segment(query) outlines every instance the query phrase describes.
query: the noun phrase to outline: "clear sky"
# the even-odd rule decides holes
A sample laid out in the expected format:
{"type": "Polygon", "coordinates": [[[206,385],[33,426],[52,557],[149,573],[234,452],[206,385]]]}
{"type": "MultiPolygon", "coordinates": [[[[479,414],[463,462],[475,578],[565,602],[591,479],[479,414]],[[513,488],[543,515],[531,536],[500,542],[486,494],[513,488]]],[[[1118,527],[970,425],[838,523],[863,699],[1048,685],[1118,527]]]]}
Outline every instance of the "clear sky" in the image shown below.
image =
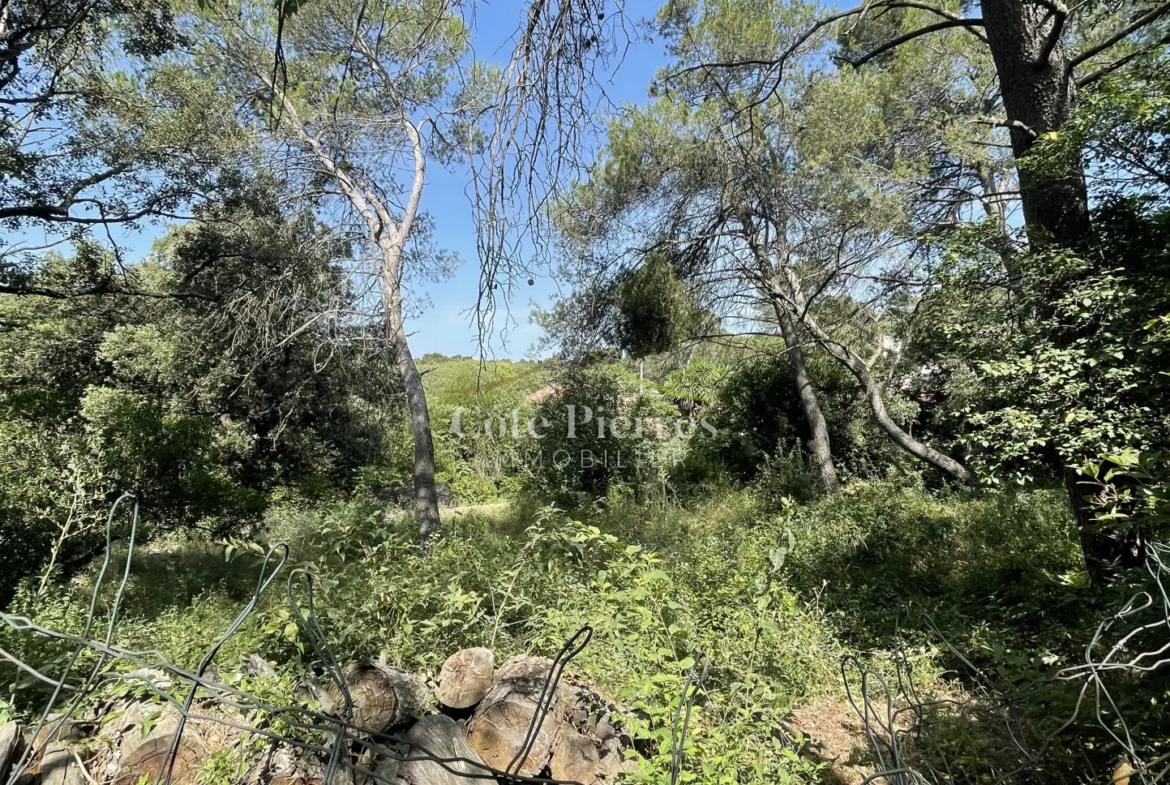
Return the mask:
{"type": "MultiPolygon", "coordinates": [[[[474,355],[476,331],[470,320],[478,291],[479,269],[472,212],[465,190],[468,180],[466,170],[446,170],[436,166],[430,167],[421,207],[436,219],[435,240],[440,247],[458,254],[463,261],[454,278],[427,290],[433,306],[419,318],[408,320],[412,351],[416,357],[428,352],[474,355]]],[[[539,276],[530,288],[523,281],[510,304],[510,320],[502,312],[496,316],[497,327],[510,322],[508,335],[495,335],[489,346],[495,358],[523,359],[540,335],[540,329],[529,323],[530,301],[545,308],[557,292],[555,283],[546,276],[539,276]]],[[[477,3],[472,42],[476,57],[503,65],[511,56],[512,40],[521,17],[521,3],[516,0],[496,0],[490,3],[477,3]]],[[[657,69],[665,63],[662,42],[633,41],[610,83],[605,85],[606,97],[614,103],[642,103],[657,69]]],[[[625,6],[631,29],[636,21],[653,17],[659,6],[658,0],[641,0],[625,6]]]]}

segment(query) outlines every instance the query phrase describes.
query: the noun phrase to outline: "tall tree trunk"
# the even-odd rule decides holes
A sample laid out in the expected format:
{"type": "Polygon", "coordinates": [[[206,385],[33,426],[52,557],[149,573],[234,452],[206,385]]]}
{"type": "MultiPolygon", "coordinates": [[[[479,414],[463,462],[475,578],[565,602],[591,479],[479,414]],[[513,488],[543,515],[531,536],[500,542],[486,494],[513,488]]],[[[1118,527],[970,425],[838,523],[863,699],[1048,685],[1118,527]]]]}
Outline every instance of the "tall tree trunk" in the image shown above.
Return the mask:
{"type": "MultiPolygon", "coordinates": [[[[441,523],[435,475],[434,445],[424,385],[410,350],[405,325],[401,286],[401,262],[405,244],[409,223],[400,225],[397,234],[383,239],[380,245],[382,252],[382,266],[380,274],[381,298],[387,337],[407,398],[414,452],[414,461],[412,481],[420,550],[427,552],[430,538],[438,531],[441,523]]],[[[408,216],[415,213],[408,205],[408,216]]]]}
{"type": "MultiPolygon", "coordinates": [[[[1037,138],[1060,129],[1070,116],[1076,97],[1076,85],[1062,37],[1063,20],[1050,4],[1037,0],[981,0],[982,14],[997,73],[1010,130],[1014,155],[1019,162],[1024,159],[1037,138]]],[[[1027,166],[1017,167],[1024,220],[1032,244],[1050,243],[1075,250],[1084,248],[1089,238],[1091,226],[1083,164],[1079,158],[1070,162],[1063,172],[1033,172],[1027,166]]],[[[1139,527],[1121,530],[1100,521],[1086,504],[1078,485],[1078,475],[1053,451],[1052,468],[1062,476],[1078,526],[1085,564],[1092,580],[1100,584],[1115,566],[1139,566],[1144,558],[1144,541],[1139,527]]]]}
{"type": "Polygon", "coordinates": [[[435,476],[434,446],[425,391],[421,377],[409,348],[401,314],[401,303],[388,322],[388,338],[405,391],[409,409],[414,456],[413,482],[420,548],[425,551],[432,535],[438,531],[441,522],[435,476]]]}
{"type": "MultiPolygon", "coordinates": [[[[323,173],[331,178],[367,227],[369,242],[381,252],[381,262],[378,274],[386,335],[407,395],[415,457],[413,479],[420,548],[425,551],[430,538],[441,525],[435,479],[434,448],[424,387],[410,351],[405,330],[401,289],[403,255],[418,212],[425,180],[426,162],[423,141],[416,125],[400,106],[400,120],[411,149],[414,169],[410,192],[400,219],[396,220],[378,188],[362,180],[335,159],[325,143],[308,131],[289,97],[264,70],[256,74],[282,103],[280,121],[288,127],[317,161],[323,173]]],[[[388,90],[394,93],[393,79],[367,50],[362,50],[370,59],[370,63],[386,82],[388,90]]]]}
{"type": "Polygon", "coordinates": [[[832,455],[827,424],[811,381],[795,326],[791,318],[781,305],[773,303],[786,349],[789,364],[793,371],[799,399],[810,430],[808,448],[827,492],[834,493],[839,489],[839,481],[832,455]]]}
{"type": "MultiPolygon", "coordinates": [[[[758,226],[750,210],[740,207],[740,216],[744,229],[744,239],[752,250],[759,273],[759,280],[768,283],[759,287],[759,291],[772,306],[777,317],[789,364],[793,371],[797,391],[809,430],[808,448],[826,491],[831,494],[839,490],[839,481],[831,451],[831,445],[826,422],[808,372],[795,323],[784,306],[786,299],[782,292],[786,279],[779,275],[769,259],[765,244],[760,241],[758,226]]],[[[782,259],[788,255],[783,233],[779,231],[774,242],[778,254],[782,259]]],[[[773,215],[771,221],[783,224],[782,215],[773,215]]]]}
{"type": "MultiPolygon", "coordinates": [[[[1063,41],[1063,20],[1049,3],[1038,0],[981,0],[982,14],[989,46],[995,63],[1015,157],[1022,161],[1038,137],[1060,129],[1069,117],[1076,95],[1076,88],[1063,41]]],[[[1070,163],[1064,172],[1042,173],[1018,166],[1021,200],[1026,228],[1033,241],[1048,240],[1066,247],[1078,247],[1087,237],[1090,225],[1087,192],[1082,163],[1078,160],[1070,163]]]]}

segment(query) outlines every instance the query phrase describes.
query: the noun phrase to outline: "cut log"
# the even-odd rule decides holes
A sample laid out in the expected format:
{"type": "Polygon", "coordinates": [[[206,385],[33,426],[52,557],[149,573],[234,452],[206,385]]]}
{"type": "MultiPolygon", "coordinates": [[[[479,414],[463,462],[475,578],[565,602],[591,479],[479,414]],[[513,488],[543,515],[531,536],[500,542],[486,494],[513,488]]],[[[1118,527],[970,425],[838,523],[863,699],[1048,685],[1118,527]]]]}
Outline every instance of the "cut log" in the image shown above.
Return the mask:
{"type": "Polygon", "coordinates": [[[53,741],[48,744],[41,761],[41,785],[86,785],[86,779],[74,751],[58,741],[53,741]]]}
{"type": "Polygon", "coordinates": [[[19,756],[22,737],[20,726],[14,720],[0,725],[0,783],[6,783],[10,769],[19,756]]]}
{"type": "MultiPolygon", "coordinates": [[[[494,674],[493,683],[477,708],[466,729],[468,739],[484,761],[497,770],[506,770],[523,747],[552,667],[552,661],[546,658],[521,655],[505,663],[494,674]]],[[[546,766],[556,743],[561,722],[561,704],[554,694],[534,741],[528,753],[513,772],[525,776],[534,776],[546,766]]]]}
{"type": "Polygon", "coordinates": [[[403,781],[399,775],[400,762],[397,755],[392,751],[402,748],[401,744],[390,743],[386,740],[380,740],[378,751],[368,746],[363,749],[352,772],[354,785],[400,785],[403,781]],[[382,750],[395,756],[389,758],[382,750]]]}
{"type": "Polygon", "coordinates": [[[518,695],[533,701],[539,700],[551,670],[553,662],[548,658],[520,655],[503,664],[494,675],[492,684],[488,692],[484,697],[484,702],[489,703],[509,697],[518,695]]]}
{"type": "Polygon", "coordinates": [[[398,706],[395,724],[421,718],[433,713],[436,709],[434,695],[421,678],[406,670],[379,661],[376,665],[391,683],[397,698],[398,706]]]}
{"type": "Polygon", "coordinates": [[[371,781],[377,785],[397,785],[403,781],[399,776],[399,770],[401,765],[398,760],[390,758],[378,758],[372,770],[373,774],[371,781]]]}
{"type": "Polygon", "coordinates": [[[566,726],[561,728],[560,735],[549,764],[551,774],[554,779],[586,785],[593,785],[601,773],[600,755],[593,741],[587,737],[566,726]]]}
{"type": "MultiPolygon", "coordinates": [[[[136,785],[143,776],[147,782],[153,783],[157,780],[165,783],[171,746],[174,740],[174,734],[150,737],[128,754],[121,763],[114,785],[136,785]]],[[[171,773],[171,785],[192,785],[195,781],[199,764],[206,756],[206,750],[200,742],[192,736],[184,734],[176,752],[171,773]]]]}
{"type": "MultiPolygon", "coordinates": [[[[352,704],[352,724],[372,732],[381,732],[392,726],[397,718],[398,703],[393,684],[383,671],[372,663],[351,663],[342,672],[352,704]]],[[[325,710],[338,716],[344,716],[346,709],[345,696],[337,684],[330,684],[327,693],[329,706],[322,706],[325,710]]]]}
{"type": "MultiPolygon", "coordinates": [[[[357,662],[347,666],[342,672],[353,704],[353,724],[371,733],[382,732],[409,719],[424,716],[433,705],[433,700],[425,684],[417,677],[409,672],[381,662],[357,662]]],[[[341,717],[345,710],[344,697],[337,684],[331,684],[322,703],[323,710],[341,717]]]]}
{"type": "Polygon", "coordinates": [[[451,708],[462,709],[473,707],[483,698],[492,684],[495,667],[495,657],[493,652],[486,648],[466,648],[448,658],[443,665],[438,680],[439,684],[436,695],[440,703],[451,708]]]}
{"type": "Polygon", "coordinates": [[[397,776],[410,785],[467,785],[476,781],[467,775],[483,775],[487,773],[480,758],[464,737],[458,724],[449,717],[437,714],[425,717],[415,724],[406,735],[404,740],[408,746],[407,758],[397,766],[397,776]],[[427,759],[432,757],[446,759],[443,764],[427,759]],[[458,757],[464,760],[450,760],[458,757]]]}
{"type": "MultiPolygon", "coordinates": [[[[466,729],[469,742],[487,764],[498,770],[507,771],[513,760],[522,750],[538,707],[536,702],[517,695],[483,703],[468,724],[466,729]]],[[[510,773],[535,777],[548,763],[557,740],[560,723],[551,711],[543,720],[528,753],[510,773]]]]}

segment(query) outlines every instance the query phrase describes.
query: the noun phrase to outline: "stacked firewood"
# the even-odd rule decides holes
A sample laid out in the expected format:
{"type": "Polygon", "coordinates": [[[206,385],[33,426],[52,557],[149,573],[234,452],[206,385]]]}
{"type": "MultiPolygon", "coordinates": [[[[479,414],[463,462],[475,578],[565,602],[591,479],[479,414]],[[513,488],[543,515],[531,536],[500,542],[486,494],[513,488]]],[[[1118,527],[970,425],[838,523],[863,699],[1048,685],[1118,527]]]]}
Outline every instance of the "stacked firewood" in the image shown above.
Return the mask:
{"type": "MultiPolygon", "coordinates": [[[[406,785],[456,785],[469,782],[458,773],[485,773],[476,763],[524,777],[543,776],[584,785],[611,781],[637,766],[624,752],[632,747],[616,706],[585,685],[563,681],[540,705],[554,663],[549,659],[521,654],[497,668],[493,651],[485,648],[468,648],[455,653],[444,663],[433,691],[434,705],[427,703],[431,693],[413,674],[380,663],[356,663],[346,668],[344,674],[353,704],[354,724],[378,732],[412,723],[404,738],[420,751],[401,763],[372,761],[380,778],[406,785]],[[459,758],[472,762],[441,765],[430,757],[459,758]],[[533,725],[533,718],[541,716],[538,727],[533,725]]],[[[336,714],[341,691],[332,687],[327,701],[336,714]]]]}
{"type": "MultiPolygon", "coordinates": [[[[328,778],[326,761],[291,744],[273,741],[259,760],[252,759],[241,785],[462,785],[489,780],[492,770],[520,777],[539,777],[583,785],[603,785],[637,769],[632,741],[623,722],[624,712],[598,692],[565,674],[556,690],[542,700],[554,662],[522,654],[497,667],[493,652],[482,647],[460,650],[446,660],[436,680],[429,684],[412,673],[382,661],[349,663],[341,672],[348,688],[314,689],[323,713],[339,718],[349,715],[356,739],[345,751],[345,758],[328,778]]],[[[35,735],[13,723],[0,724],[0,784],[26,748],[33,753],[18,785],[137,785],[170,779],[171,785],[197,785],[216,752],[230,747],[242,761],[255,754],[255,746],[243,743],[251,717],[234,716],[232,708],[202,697],[176,742],[181,716],[172,706],[128,697],[115,699],[77,719],[55,716],[35,735]]],[[[253,658],[261,664],[259,676],[276,676],[268,664],[253,658]]]]}

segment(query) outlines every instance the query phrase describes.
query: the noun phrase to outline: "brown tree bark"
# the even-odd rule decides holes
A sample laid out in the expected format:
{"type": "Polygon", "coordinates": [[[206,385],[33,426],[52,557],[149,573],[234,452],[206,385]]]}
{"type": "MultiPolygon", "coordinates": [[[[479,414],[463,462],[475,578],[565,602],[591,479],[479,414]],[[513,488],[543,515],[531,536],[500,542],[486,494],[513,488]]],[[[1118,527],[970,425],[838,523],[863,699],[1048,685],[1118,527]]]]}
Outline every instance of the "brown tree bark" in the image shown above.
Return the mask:
{"type": "MultiPolygon", "coordinates": [[[[1076,87],[1062,35],[1064,19],[1056,4],[1034,0],[981,0],[982,15],[989,47],[995,63],[1014,153],[1017,161],[1023,161],[1038,138],[1061,128],[1069,117],[1076,97],[1076,87]]],[[[1063,172],[1040,173],[1023,166],[1018,167],[1021,201],[1026,228],[1032,241],[1051,241],[1067,247],[1078,247],[1087,237],[1090,226],[1087,191],[1082,163],[1078,160],[1070,163],[1063,172]]]]}
{"type": "MultiPolygon", "coordinates": [[[[1059,130],[1070,117],[1076,98],[1076,82],[1062,38],[1063,17],[1051,4],[1037,0],[980,0],[989,45],[995,63],[1016,161],[1024,161],[1035,141],[1044,134],[1059,130]]],[[[1087,190],[1082,162],[1078,159],[1070,162],[1064,172],[1034,172],[1026,166],[1017,166],[1025,225],[1032,245],[1052,243],[1073,250],[1085,247],[1091,228],[1087,190]]],[[[1097,519],[1078,486],[1078,474],[1054,452],[1052,462],[1053,470],[1064,479],[1072,511],[1077,522],[1086,569],[1094,583],[1104,582],[1115,567],[1138,567],[1144,560],[1145,547],[1140,527],[1121,531],[1097,519]]]]}
{"type": "Polygon", "coordinates": [[[827,492],[834,493],[839,489],[839,480],[832,455],[827,425],[808,371],[794,322],[781,305],[774,303],[790,366],[793,371],[799,399],[810,430],[808,449],[827,492]]]}

